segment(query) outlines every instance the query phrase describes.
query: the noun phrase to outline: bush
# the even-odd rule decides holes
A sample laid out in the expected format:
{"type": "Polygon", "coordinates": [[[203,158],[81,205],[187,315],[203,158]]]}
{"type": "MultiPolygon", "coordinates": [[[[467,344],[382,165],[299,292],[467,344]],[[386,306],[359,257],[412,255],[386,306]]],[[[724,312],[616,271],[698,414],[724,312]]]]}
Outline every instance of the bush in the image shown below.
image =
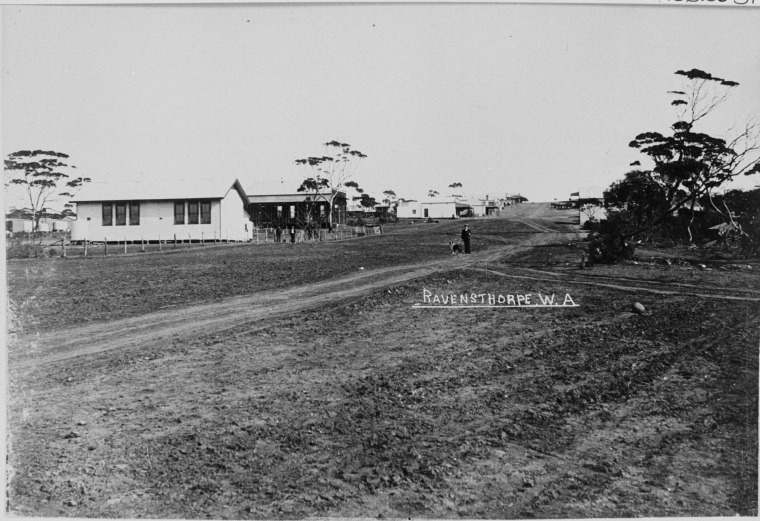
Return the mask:
{"type": "Polygon", "coordinates": [[[58,250],[55,248],[50,248],[48,251],[48,255],[50,258],[57,257],[59,254],[58,250]]]}
{"type": "Polygon", "coordinates": [[[602,263],[613,263],[633,258],[635,251],[635,244],[632,240],[624,241],[619,238],[631,228],[629,217],[625,211],[613,211],[608,213],[607,218],[596,223],[596,231],[591,235],[587,253],[591,262],[602,263]]]}
{"type": "Polygon", "coordinates": [[[15,259],[38,258],[44,257],[44,250],[41,245],[27,242],[23,243],[19,241],[15,241],[9,245],[6,250],[6,257],[9,259],[15,259]]]}

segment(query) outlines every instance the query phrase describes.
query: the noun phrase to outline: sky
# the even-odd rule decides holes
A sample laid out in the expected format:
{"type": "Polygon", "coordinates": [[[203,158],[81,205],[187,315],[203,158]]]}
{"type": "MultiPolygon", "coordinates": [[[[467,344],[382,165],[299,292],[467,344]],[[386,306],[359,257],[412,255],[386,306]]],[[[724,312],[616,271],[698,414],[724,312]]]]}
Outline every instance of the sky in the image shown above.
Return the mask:
{"type": "MultiPolygon", "coordinates": [[[[166,185],[220,177],[240,180],[248,194],[292,193],[309,173],[294,160],[324,153],[323,142],[339,140],[366,154],[353,178],[376,199],[387,189],[406,199],[424,197],[430,189],[449,195],[448,185],[460,181],[462,195],[520,193],[532,201],[567,199],[572,192],[596,196],[626,173],[635,159],[651,166],[629,143],[641,131],[665,132],[676,119],[667,91],[683,87],[676,70],[697,68],[740,83],[725,102],[695,129],[721,137],[753,116],[760,122],[760,8],[693,7],[683,3],[666,5],[427,4],[323,4],[63,6],[4,5],[2,11],[2,155],[26,148],[69,153],[76,174],[117,187],[122,181],[166,185]]],[[[751,188],[760,184],[759,177],[742,179],[735,187],[751,188]]],[[[6,206],[12,205],[13,194],[6,190],[6,206]]]]}

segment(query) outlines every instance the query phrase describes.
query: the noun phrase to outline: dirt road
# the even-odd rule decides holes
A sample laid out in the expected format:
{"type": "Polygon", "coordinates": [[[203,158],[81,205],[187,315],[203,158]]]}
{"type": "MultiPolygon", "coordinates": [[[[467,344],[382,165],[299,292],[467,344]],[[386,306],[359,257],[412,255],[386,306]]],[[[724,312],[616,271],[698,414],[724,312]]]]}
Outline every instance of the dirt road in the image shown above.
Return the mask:
{"type": "MultiPolygon", "coordinates": [[[[268,291],[204,304],[152,313],[140,316],[72,328],[20,339],[29,349],[16,349],[17,356],[11,356],[13,366],[19,369],[29,369],[39,365],[110,350],[139,347],[167,339],[191,338],[210,331],[221,331],[243,325],[254,325],[275,316],[280,316],[368,294],[377,289],[425,277],[433,273],[492,262],[504,255],[537,245],[570,240],[579,236],[578,232],[543,232],[521,236],[510,245],[497,247],[468,256],[461,255],[451,256],[434,263],[421,263],[363,271],[333,280],[277,291],[268,291]]],[[[531,223],[535,228],[542,227],[539,223],[531,223]]]]}

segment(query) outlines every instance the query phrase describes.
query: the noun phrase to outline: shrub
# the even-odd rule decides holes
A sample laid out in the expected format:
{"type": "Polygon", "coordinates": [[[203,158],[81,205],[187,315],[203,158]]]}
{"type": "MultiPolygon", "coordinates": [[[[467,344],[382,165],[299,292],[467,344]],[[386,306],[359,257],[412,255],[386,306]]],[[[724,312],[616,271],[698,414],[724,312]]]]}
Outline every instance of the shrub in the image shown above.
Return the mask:
{"type": "Polygon", "coordinates": [[[44,251],[42,245],[27,242],[23,243],[19,241],[15,241],[9,245],[6,250],[6,255],[8,259],[14,259],[37,258],[44,257],[44,251]]]}
{"type": "Polygon", "coordinates": [[[630,218],[625,211],[611,211],[604,220],[599,221],[596,225],[596,231],[591,235],[587,253],[591,262],[604,263],[612,263],[633,258],[635,251],[635,244],[632,240],[624,241],[619,238],[631,228],[630,218]]]}

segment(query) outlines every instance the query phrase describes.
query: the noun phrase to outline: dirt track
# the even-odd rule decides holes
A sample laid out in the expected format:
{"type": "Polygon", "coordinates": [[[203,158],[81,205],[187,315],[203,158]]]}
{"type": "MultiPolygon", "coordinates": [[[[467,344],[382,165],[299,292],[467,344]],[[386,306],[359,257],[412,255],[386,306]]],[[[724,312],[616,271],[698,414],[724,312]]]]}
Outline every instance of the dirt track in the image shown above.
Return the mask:
{"type": "Polygon", "coordinates": [[[567,242],[578,235],[564,213],[528,205],[512,209],[512,219],[475,221],[475,254],[451,256],[445,247],[460,223],[398,226],[385,235],[339,244],[245,247],[151,258],[117,259],[31,264],[30,270],[57,269],[55,276],[24,277],[24,269],[16,270],[16,295],[35,295],[37,316],[52,317],[57,293],[80,300],[92,293],[87,310],[116,302],[112,319],[72,314],[19,327],[10,355],[11,395],[10,510],[18,515],[40,516],[261,519],[308,517],[476,518],[639,517],[756,514],[758,296],[760,291],[750,269],[701,270],[687,264],[647,261],[579,270],[577,262],[583,244],[567,242]],[[414,309],[422,287],[436,293],[570,293],[581,306],[552,309],[414,309]],[[303,283],[298,267],[305,262],[323,277],[303,283]],[[119,301],[135,285],[151,290],[119,301]],[[87,270],[100,282],[89,285],[79,272],[87,270]],[[634,300],[647,306],[643,315],[631,311],[634,300]],[[166,294],[178,292],[183,299],[167,302],[166,294]],[[207,290],[241,276],[212,294],[207,290]]]}
{"type": "Polygon", "coordinates": [[[364,295],[382,287],[406,282],[438,272],[492,262],[502,256],[537,245],[569,240],[578,237],[578,232],[544,232],[520,237],[520,243],[494,248],[468,256],[451,256],[436,263],[423,263],[376,269],[304,287],[299,287],[278,291],[271,291],[178,309],[157,312],[137,317],[78,327],[24,339],[30,346],[25,355],[19,357],[13,365],[20,369],[109,350],[143,346],[164,339],[193,338],[203,333],[228,329],[267,320],[272,317],[295,313],[304,309],[315,308],[326,303],[364,295]]]}

